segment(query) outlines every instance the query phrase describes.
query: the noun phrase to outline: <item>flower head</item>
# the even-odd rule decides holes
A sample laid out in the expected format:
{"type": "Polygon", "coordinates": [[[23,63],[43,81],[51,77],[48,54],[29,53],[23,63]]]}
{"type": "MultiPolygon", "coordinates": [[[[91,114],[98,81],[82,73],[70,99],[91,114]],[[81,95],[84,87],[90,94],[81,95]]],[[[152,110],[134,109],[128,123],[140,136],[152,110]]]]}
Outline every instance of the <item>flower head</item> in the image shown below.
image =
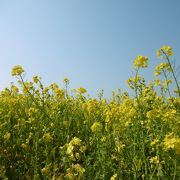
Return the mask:
{"type": "Polygon", "coordinates": [[[162,63],[160,64],[155,67],[155,71],[154,74],[155,76],[159,76],[160,75],[162,71],[167,70],[167,71],[171,71],[171,69],[168,63],[162,63]]]}
{"type": "Polygon", "coordinates": [[[175,53],[172,51],[172,47],[168,46],[164,46],[158,50],[156,54],[158,58],[162,58],[165,56],[163,55],[169,56],[169,57],[173,55],[175,53]]]}
{"type": "Polygon", "coordinates": [[[74,137],[70,142],[73,146],[74,145],[80,146],[81,144],[81,139],[77,138],[78,137],[74,137]]]}
{"type": "Polygon", "coordinates": [[[150,163],[153,164],[159,164],[159,162],[160,162],[158,157],[156,156],[151,158],[150,159],[150,163]]]}
{"type": "Polygon", "coordinates": [[[85,88],[81,87],[77,89],[77,93],[78,92],[81,94],[83,94],[87,92],[87,90],[85,88]]]}
{"type": "Polygon", "coordinates": [[[95,122],[91,127],[92,132],[94,132],[98,131],[101,127],[101,123],[99,122],[95,122]]]}
{"type": "Polygon", "coordinates": [[[68,85],[70,81],[68,78],[64,78],[63,81],[66,85],[68,85]]]}
{"type": "Polygon", "coordinates": [[[48,142],[50,142],[54,139],[53,138],[49,132],[47,134],[46,132],[43,136],[43,139],[48,142]]]}
{"type": "Polygon", "coordinates": [[[165,150],[174,149],[175,145],[177,142],[177,138],[174,137],[173,133],[170,133],[166,135],[164,139],[164,144],[163,142],[164,148],[165,150]]]}
{"type": "Polygon", "coordinates": [[[13,67],[11,72],[12,76],[16,76],[21,75],[24,71],[25,70],[21,67],[23,66],[17,65],[13,67]]]}
{"type": "Polygon", "coordinates": [[[138,67],[147,68],[148,66],[147,60],[148,62],[148,57],[140,55],[138,56],[134,59],[134,67],[138,67]]]}

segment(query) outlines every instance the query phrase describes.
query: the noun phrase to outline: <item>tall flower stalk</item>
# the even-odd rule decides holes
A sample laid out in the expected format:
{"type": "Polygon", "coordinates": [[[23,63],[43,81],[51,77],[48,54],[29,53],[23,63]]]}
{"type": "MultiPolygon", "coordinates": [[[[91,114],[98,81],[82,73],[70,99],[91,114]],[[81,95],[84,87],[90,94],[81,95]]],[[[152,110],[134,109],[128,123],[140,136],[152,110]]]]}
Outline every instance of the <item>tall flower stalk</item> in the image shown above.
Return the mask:
{"type": "Polygon", "coordinates": [[[178,83],[177,78],[175,74],[175,72],[173,68],[171,63],[170,58],[174,53],[172,50],[172,47],[168,46],[164,46],[157,51],[157,57],[160,58],[167,60],[168,66],[169,64],[170,71],[173,77],[176,84],[176,86],[178,91],[178,95],[180,98],[180,88],[178,83]]]}

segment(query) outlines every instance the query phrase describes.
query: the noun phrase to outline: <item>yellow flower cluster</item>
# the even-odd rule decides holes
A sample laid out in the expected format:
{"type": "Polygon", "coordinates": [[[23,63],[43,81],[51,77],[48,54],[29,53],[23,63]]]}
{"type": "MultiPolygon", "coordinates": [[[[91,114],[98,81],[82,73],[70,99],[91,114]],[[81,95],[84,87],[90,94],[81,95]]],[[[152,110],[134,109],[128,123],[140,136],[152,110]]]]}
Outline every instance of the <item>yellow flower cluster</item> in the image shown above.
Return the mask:
{"type": "Polygon", "coordinates": [[[110,180],[116,180],[117,178],[117,173],[115,174],[112,176],[111,176],[110,180]]]}
{"type": "Polygon", "coordinates": [[[12,76],[17,76],[21,75],[24,71],[25,70],[21,67],[23,66],[17,65],[15,66],[14,66],[11,72],[12,76]]]}
{"type": "Polygon", "coordinates": [[[147,68],[148,66],[148,57],[140,55],[138,56],[134,59],[134,67],[136,67],[147,68]]]}
{"type": "Polygon", "coordinates": [[[66,173],[65,178],[68,179],[81,179],[82,178],[85,171],[85,169],[79,164],[72,164],[72,166],[66,170],[66,173]]]}
{"type": "Polygon", "coordinates": [[[151,158],[150,159],[150,163],[155,164],[159,164],[160,162],[158,157],[156,156],[151,158]]]}
{"type": "Polygon", "coordinates": [[[150,119],[159,118],[160,116],[160,114],[157,109],[153,109],[151,110],[146,113],[146,117],[150,119]]]}
{"type": "Polygon", "coordinates": [[[66,85],[68,85],[70,81],[68,78],[64,78],[63,81],[66,85]]]}
{"type": "Polygon", "coordinates": [[[66,146],[62,147],[66,149],[66,154],[68,155],[69,159],[71,159],[73,161],[80,160],[81,158],[81,153],[83,153],[86,149],[86,147],[82,145],[82,140],[76,137],[75,137],[68,143],[64,145],[66,146]]]}
{"type": "Polygon", "coordinates": [[[160,75],[163,70],[167,70],[170,71],[171,70],[169,64],[167,63],[161,63],[161,64],[156,66],[155,69],[154,75],[156,76],[160,75]]]}
{"type": "Polygon", "coordinates": [[[34,76],[33,79],[34,83],[36,83],[37,84],[40,80],[41,78],[38,76],[34,76]]]}
{"type": "Polygon", "coordinates": [[[134,85],[135,87],[138,83],[141,84],[142,78],[140,75],[138,75],[134,77],[130,77],[126,82],[130,88],[134,89],[134,85]]]}
{"type": "Polygon", "coordinates": [[[180,138],[178,138],[174,137],[173,133],[170,133],[166,135],[164,139],[164,144],[163,142],[164,148],[165,150],[176,149],[178,153],[180,153],[179,149],[180,151],[180,138]]]}
{"type": "Polygon", "coordinates": [[[100,130],[101,128],[101,123],[99,122],[94,122],[92,126],[91,127],[92,132],[94,133],[100,130]]]}
{"type": "Polygon", "coordinates": [[[164,46],[158,50],[156,54],[158,58],[160,58],[164,56],[165,55],[169,56],[169,57],[173,55],[174,54],[172,48],[173,47],[168,46],[164,46]]]}
{"type": "Polygon", "coordinates": [[[85,88],[81,87],[77,89],[77,93],[78,92],[81,94],[83,94],[87,92],[87,90],[85,88]]]}
{"type": "Polygon", "coordinates": [[[45,133],[43,136],[44,141],[49,142],[51,142],[53,140],[53,136],[48,132],[49,133],[45,133]]]}

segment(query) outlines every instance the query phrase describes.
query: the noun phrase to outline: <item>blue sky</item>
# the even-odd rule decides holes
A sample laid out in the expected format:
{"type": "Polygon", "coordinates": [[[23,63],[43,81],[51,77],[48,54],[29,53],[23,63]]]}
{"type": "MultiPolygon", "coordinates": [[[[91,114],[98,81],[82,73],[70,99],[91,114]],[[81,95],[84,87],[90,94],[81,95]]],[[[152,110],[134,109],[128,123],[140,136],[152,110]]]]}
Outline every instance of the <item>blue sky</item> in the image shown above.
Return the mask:
{"type": "Polygon", "coordinates": [[[164,45],[169,45],[173,47],[175,54],[176,63],[180,66],[180,0],[175,0],[171,1],[167,0],[90,0],[13,0],[0,0],[0,90],[16,80],[10,74],[12,66],[19,64],[23,66],[27,73],[26,78],[30,80],[33,75],[40,75],[46,85],[55,82],[62,86],[62,79],[67,76],[70,80],[70,88],[75,88],[82,86],[86,88],[91,96],[95,96],[100,89],[104,89],[105,96],[109,97],[112,90],[120,89],[127,90],[126,80],[132,75],[131,69],[133,61],[136,56],[141,54],[149,57],[149,68],[142,71],[147,80],[153,79],[153,68],[160,62],[155,55],[157,49],[164,45]]]}

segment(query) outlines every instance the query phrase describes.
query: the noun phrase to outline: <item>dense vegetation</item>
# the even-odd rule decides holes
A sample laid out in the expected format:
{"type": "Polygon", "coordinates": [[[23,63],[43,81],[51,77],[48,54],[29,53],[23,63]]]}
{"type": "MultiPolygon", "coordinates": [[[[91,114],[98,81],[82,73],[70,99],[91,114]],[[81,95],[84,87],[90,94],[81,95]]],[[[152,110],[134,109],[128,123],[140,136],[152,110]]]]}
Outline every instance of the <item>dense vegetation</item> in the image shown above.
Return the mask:
{"type": "Polygon", "coordinates": [[[55,83],[45,87],[41,82],[41,77],[35,76],[31,82],[24,81],[24,70],[19,64],[12,69],[12,75],[17,78],[18,85],[12,84],[10,88],[5,88],[0,94],[0,175],[1,179],[67,179],[72,180],[79,179],[105,179],[109,180],[122,179],[180,179],[180,91],[175,69],[172,64],[171,57],[173,54],[172,47],[165,46],[157,51],[157,55],[162,61],[155,69],[155,79],[148,83],[139,74],[140,69],[148,67],[148,58],[144,56],[135,57],[133,69],[136,75],[127,80],[129,87],[134,90],[134,96],[131,97],[127,92],[112,93],[112,98],[107,100],[103,98],[103,94],[99,94],[99,98],[91,98],[86,95],[86,89],[81,87],[73,91],[73,96],[68,87],[69,81],[66,77],[64,80],[65,88],[61,88],[55,83]]]}

